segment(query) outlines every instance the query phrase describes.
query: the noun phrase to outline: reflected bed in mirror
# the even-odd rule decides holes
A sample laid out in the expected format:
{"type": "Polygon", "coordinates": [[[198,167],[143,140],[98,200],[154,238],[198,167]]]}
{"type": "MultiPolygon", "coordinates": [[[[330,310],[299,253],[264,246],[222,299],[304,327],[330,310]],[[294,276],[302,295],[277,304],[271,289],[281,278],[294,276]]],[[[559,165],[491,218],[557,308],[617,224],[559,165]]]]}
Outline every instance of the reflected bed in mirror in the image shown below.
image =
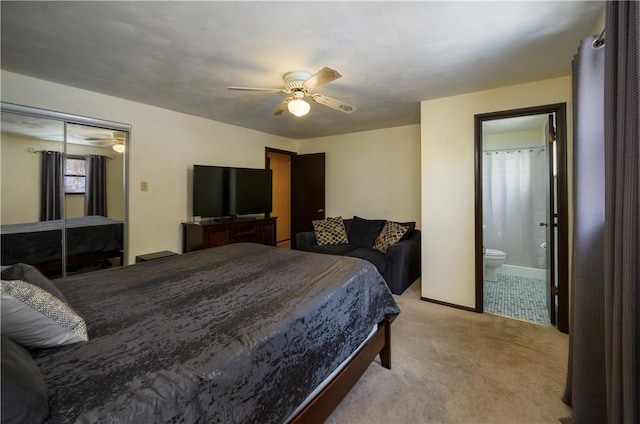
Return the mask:
{"type": "MultiPolygon", "coordinates": [[[[67,219],[65,224],[67,236],[67,272],[74,272],[106,268],[122,264],[123,238],[123,221],[99,216],[85,216],[67,219]]],[[[62,234],[63,220],[59,219],[28,223],[1,225],[1,254],[3,266],[19,263],[25,263],[33,265],[50,277],[59,276],[61,269],[62,259],[60,245],[62,234]]]]}

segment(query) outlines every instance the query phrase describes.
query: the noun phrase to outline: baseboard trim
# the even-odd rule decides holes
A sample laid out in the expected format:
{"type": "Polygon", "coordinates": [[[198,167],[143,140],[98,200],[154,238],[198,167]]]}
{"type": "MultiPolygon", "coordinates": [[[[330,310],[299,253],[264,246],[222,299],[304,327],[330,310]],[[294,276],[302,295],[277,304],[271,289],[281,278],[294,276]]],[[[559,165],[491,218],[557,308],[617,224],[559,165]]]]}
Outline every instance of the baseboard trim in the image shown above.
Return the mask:
{"type": "Polygon", "coordinates": [[[438,300],[424,297],[419,298],[423,301],[424,301],[441,305],[450,307],[467,311],[472,312],[481,312],[474,308],[455,304],[438,300]]]}

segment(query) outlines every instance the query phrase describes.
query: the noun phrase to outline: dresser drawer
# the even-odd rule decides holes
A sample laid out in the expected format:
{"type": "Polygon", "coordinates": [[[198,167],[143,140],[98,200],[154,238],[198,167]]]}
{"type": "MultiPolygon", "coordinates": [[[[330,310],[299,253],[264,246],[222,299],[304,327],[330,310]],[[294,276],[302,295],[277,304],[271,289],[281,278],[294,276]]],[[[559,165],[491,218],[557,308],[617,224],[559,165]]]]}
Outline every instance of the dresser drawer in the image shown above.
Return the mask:
{"type": "Polygon", "coordinates": [[[256,241],[258,232],[258,227],[255,222],[247,222],[245,223],[238,223],[229,228],[229,235],[231,243],[245,242],[249,242],[256,241]]]}
{"type": "Polygon", "coordinates": [[[223,222],[212,222],[195,224],[193,223],[183,223],[184,232],[183,235],[183,252],[187,252],[200,249],[221,246],[232,243],[249,242],[276,246],[275,233],[276,235],[276,217],[269,217],[271,218],[242,220],[223,222]]]}

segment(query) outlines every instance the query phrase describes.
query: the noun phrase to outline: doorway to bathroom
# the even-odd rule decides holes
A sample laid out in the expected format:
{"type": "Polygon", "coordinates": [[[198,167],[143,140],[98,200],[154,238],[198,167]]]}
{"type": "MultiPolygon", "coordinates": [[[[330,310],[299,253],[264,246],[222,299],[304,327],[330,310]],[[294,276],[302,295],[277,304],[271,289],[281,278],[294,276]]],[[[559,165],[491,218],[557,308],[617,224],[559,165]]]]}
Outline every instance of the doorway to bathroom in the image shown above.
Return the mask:
{"type": "Polygon", "coordinates": [[[568,266],[566,144],[565,104],[559,104],[524,109],[476,115],[476,310],[546,325],[556,325],[560,331],[568,332],[568,266]]]}

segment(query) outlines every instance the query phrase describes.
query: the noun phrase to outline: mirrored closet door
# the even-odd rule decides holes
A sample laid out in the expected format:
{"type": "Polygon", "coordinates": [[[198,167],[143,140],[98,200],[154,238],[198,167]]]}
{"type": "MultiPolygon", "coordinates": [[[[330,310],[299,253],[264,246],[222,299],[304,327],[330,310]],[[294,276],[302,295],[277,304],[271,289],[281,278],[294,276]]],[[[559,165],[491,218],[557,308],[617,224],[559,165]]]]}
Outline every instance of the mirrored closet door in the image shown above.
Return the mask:
{"type": "Polygon", "coordinates": [[[51,278],[125,265],[126,257],[127,193],[127,152],[129,141],[129,125],[4,103],[0,103],[2,107],[1,146],[1,180],[0,193],[2,200],[0,209],[2,266],[25,263],[35,266],[51,278]]]}

